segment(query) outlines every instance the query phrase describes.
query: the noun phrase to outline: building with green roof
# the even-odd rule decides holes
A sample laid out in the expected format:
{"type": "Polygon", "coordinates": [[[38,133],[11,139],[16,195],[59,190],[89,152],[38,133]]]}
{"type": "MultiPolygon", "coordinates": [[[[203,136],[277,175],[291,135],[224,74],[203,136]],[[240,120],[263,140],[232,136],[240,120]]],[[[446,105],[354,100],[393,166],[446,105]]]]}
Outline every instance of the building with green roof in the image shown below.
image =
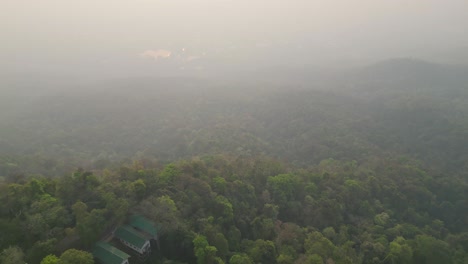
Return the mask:
{"type": "Polygon", "coordinates": [[[150,252],[151,249],[149,236],[148,237],[141,233],[136,230],[130,226],[126,225],[127,226],[122,226],[117,229],[114,233],[114,236],[120,240],[123,244],[141,254],[145,254],[150,252]]]}
{"type": "Polygon", "coordinates": [[[128,258],[130,257],[129,255],[122,251],[114,247],[107,243],[103,242],[98,242],[93,249],[92,253],[95,258],[102,264],[129,264],[128,258]]]}
{"type": "Polygon", "coordinates": [[[143,232],[151,236],[153,240],[154,239],[157,240],[158,231],[159,229],[155,226],[153,222],[144,217],[140,215],[132,215],[130,219],[130,225],[134,228],[143,232]]]}

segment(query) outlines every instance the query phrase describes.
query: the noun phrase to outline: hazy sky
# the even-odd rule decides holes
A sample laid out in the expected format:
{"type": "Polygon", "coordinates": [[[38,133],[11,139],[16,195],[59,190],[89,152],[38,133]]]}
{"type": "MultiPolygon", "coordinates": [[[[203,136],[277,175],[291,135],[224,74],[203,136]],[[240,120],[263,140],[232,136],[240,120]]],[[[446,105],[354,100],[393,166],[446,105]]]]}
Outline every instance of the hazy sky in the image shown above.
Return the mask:
{"type": "Polygon", "coordinates": [[[159,63],[164,60],[173,60],[180,66],[200,60],[220,61],[224,63],[241,63],[256,61],[259,66],[271,64],[306,64],[385,59],[390,57],[415,56],[448,52],[468,46],[468,0],[231,0],[20,0],[1,0],[0,19],[1,46],[0,53],[1,64],[11,69],[72,67],[111,67],[117,65],[134,65],[131,63],[159,63]]]}

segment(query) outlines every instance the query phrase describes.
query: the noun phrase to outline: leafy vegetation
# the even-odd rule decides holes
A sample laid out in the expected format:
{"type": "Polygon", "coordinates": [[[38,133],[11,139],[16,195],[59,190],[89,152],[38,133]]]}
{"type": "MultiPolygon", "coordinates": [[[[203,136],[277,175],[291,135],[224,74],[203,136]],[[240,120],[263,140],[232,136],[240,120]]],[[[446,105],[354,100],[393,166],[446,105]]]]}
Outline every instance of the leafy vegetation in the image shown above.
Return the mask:
{"type": "Polygon", "coordinates": [[[130,82],[139,88],[129,91],[126,83],[120,82],[112,89],[69,91],[60,96],[38,96],[22,105],[9,103],[11,111],[1,113],[2,130],[0,134],[0,263],[94,263],[88,249],[133,214],[138,213],[161,225],[160,249],[148,263],[468,263],[467,173],[468,169],[468,115],[466,83],[450,74],[454,71],[412,61],[393,61],[329,83],[288,89],[264,83],[177,80],[130,82]],[[411,72],[415,66],[417,78],[394,71],[395,67],[411,72]],[[437,82],[430,81],[437,72],[437,82]]]}

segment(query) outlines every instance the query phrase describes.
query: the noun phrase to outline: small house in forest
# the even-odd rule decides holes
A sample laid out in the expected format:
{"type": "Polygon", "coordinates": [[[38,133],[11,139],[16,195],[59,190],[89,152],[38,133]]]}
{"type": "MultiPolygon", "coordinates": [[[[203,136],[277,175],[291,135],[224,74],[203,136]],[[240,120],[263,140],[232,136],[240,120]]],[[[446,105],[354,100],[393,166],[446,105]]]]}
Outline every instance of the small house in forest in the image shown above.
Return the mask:
{"type": "Polygon", "coordinates": [[[103,242],[98,242],[93,249],[92,253],[95,259],[96,258],[99,262],[97,263],[104,264],[129,264],[128,258],[130,257],[129,255],[122,251],[114,247],[107,243],[103,242]]]}
{"type": "Polygon", "coordinates": [[[120,227],[114,232],[114,236],[120,240],[124,245],[132,249],[142,255],[150,254],[151,250],[150,241],[150,237],[144,234],[139,232],[131,226],[126,225],[120,227]]]}
{"type": "Polygon", "coordinates": [[[151,237],[151,239],[158,240],[158,229],[160,229],[156,227],[153,222],[152,222],[146,218],[140,215],[133,215],[130,219],[130,225],[134,228],[142,232],[143,232],[151,237]]]}

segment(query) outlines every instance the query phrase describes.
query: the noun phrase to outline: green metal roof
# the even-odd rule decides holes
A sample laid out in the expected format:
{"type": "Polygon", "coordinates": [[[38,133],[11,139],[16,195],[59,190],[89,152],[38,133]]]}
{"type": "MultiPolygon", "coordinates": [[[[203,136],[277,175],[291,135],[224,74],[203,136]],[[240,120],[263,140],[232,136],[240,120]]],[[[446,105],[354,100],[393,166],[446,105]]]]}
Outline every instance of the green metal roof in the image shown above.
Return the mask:
{"type": "Polygon", "coordinates": [[[138,215],[135,215],[130,218],[130,225],[135,228],[147,233],[148,234],[152,235],[154,238],[157,234],[157,228],[155,227],[153,222],[142,216],[138,215]]]}
{"type": "Polygon", "coordinates": [[[115,236],[120,239],[124,240],[133,245],[139,248],[141,248],[145,243],[148,239],[142,234],[137,231],[130,226],[120,226],[115,232],[115,236]]]}
{"type": "Polygon", "coordinates": [[[93,249],[92,253],[94,257],[98,259],[102,264],[121,264],[122,262],[130,257],[129,255],[105,242],[98,242],[93,249]]]}

